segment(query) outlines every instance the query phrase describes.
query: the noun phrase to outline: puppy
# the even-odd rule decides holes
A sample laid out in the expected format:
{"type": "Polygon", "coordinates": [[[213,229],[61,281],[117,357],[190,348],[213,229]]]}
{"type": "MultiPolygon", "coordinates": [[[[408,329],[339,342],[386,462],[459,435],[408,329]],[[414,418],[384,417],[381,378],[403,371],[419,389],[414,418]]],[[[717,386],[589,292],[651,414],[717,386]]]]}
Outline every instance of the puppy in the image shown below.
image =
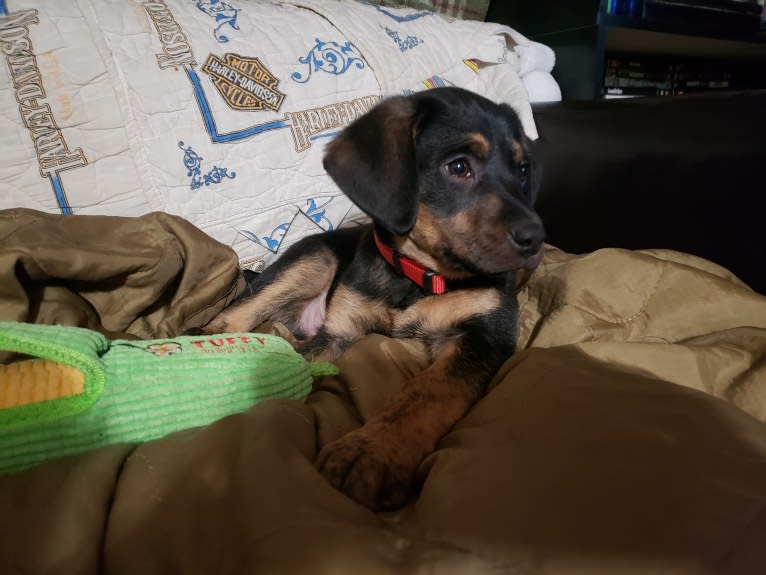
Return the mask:
{"type": "Polygon", "coordinates": [[[388,98],[345,128],[328,146],[323,166],[339,187],[374,223],[308,237],[292,246],[276,263],[250,281],[250,293],[216,316],[204,332],[248,331],[267,320],[281,321],[300,338],[298,349],[310,359],[334,360],[353,342],[371,332],[424,341],[430,352],[433,362],[387,402],[382,411],[360,428],[323,447],[315,463],[332,485],[371,509],[388,509],[402,505],[409,495],[416,469],[427,454],[483,393],[489,380],[514,351],[517,333],[516,274],[521,270],[533,271],[542,257],[544,228],[533,207],[539,185],[532,143],[524,134],[519,119],[511,108],[458,88],[439,88],[409,96],[388,98]]]}

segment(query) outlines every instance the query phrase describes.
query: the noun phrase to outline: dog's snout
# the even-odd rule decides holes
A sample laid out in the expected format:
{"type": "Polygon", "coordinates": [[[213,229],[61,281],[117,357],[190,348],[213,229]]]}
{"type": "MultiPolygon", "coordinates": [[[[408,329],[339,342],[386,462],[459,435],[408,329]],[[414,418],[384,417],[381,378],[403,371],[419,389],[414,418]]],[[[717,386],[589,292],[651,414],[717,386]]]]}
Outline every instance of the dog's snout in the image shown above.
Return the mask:
{"type": "Polygon", "coordinates": [[[543,227],[537,222],[529,221],[517,225],[512,228],[509,234],[512,242],[517,249],[524,254],[533,254],[538,252],[544,240],[545,235],[543,227]]]}

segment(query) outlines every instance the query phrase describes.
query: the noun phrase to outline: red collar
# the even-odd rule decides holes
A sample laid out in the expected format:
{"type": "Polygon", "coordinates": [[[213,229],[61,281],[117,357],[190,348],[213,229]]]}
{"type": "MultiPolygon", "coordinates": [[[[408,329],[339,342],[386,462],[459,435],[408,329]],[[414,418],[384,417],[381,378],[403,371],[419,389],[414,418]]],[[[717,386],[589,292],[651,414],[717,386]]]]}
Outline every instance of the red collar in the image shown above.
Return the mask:
{"type": "Polygon", "coordinates": [[[390,265],[399,273],[412,281],[425,290],[428,295],[439,295],[447,292],[446,280],[443,276],[425,267],[413,260],[401,254],[383,242],[380,237],[376,228],[373,228],[375,243],[379,252],[390,265]]]}

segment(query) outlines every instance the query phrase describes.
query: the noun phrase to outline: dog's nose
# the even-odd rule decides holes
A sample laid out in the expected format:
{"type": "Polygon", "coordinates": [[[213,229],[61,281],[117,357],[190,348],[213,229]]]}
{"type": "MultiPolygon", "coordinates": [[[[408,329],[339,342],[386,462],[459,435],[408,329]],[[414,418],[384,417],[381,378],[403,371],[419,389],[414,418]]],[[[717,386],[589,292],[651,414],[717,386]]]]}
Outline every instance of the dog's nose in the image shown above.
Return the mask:
{"type": "Polygon", "coordinates": [[[510,232],[511,241],[518,250],[524,254],[533,254],[538,252],[544,240],[545,235],[543,227],[539,223],[532,221],[528,221],[514,226],[510,232]]]}

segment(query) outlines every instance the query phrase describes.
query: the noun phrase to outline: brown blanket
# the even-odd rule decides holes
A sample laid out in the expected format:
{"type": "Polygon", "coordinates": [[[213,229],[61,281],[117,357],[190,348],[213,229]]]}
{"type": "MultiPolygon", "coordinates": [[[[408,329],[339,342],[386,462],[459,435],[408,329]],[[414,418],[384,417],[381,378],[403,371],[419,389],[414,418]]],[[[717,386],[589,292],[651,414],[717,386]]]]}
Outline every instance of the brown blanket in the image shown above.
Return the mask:
{"type": "MultiPolygon", "coordinates": [[[[386,574],[390,573],[649,574],[763,573],[766,557],[766,300],[714,264],[680,253],[604,250],[577,257],[552,249],[521,294],[521,350],[504,365],[488,392],[420,467],[420,494],[401,511],[375,515],[329,487],[311,465],[318,446],[360,423],[426,361],[417,344],[372,335],[356,345],[340,360],[341,376],[322,380],[308,402],[272,401],[209,426],[138,446],[114,446],[0,479],[0,573],[291,573],[386,574]]],[[[240,289],[233,255],[180,220],[161,214],[133,220],[74,216],[64,218],[17,210],[0,214],[0,319],[70,323],[98,328],[112,335],[163,336],[204,321],[240,289]]]]}
{"type": "Polygon", "coordinates": [[[215,316],[245,285],[239,278],[236,255],[183,219],[156,212],[140,218],[126,218],[99,216],[75,217],[48,214],[26,209],[0,211],[0,320],[81,326],[98,330],[109,336],[147,338],[172,336],[187,327],[203,325],[215,316]]]}

